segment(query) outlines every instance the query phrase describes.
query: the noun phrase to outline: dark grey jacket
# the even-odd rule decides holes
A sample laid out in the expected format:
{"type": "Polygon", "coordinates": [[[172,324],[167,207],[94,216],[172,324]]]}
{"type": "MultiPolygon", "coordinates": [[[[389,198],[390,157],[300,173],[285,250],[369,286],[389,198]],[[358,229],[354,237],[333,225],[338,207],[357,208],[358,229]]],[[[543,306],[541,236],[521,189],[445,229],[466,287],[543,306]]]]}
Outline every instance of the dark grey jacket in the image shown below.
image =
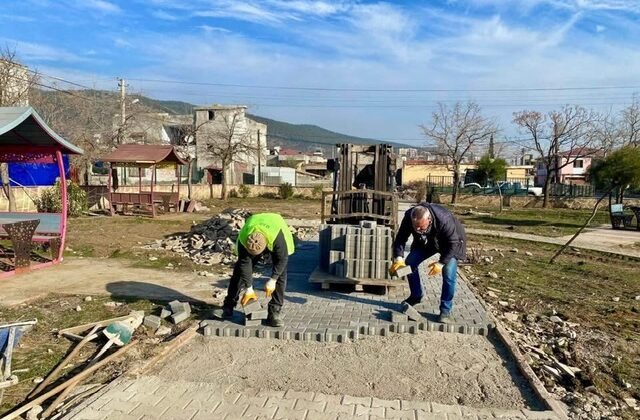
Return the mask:
{"type": "Polygon", "coordinates": [[[411,216],[412,208],[406,211],[394,241],[393,248],[393,254],[394,258],[404,256],[405,245],[410,235],[413,235],[412,249],[419,247],[424,247],[427,252],[432,255],[438,252],[441,254],[440,263],[447,264],[452,257],[461,260],[465,258],[466,254],[466,238],[464,229],[462,225],[456,217],[444,207],[435,204],[423,203],[417,205],[427,208],[432,216],[432,224],[429,230],[423,234],[416,232],[412,224],[411,216]]]}

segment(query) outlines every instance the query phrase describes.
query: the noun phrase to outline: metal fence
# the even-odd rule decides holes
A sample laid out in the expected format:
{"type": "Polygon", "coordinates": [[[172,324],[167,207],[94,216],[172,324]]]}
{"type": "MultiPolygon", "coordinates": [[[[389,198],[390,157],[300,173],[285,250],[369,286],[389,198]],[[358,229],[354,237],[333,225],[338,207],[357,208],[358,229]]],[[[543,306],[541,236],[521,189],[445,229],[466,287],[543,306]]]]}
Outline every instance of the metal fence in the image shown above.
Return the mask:
{"type": "MultiPolygon", "coordinates": [[[[492,182],[487,185],[482,186],[476,183],[469,183],[465,185],[462,179],[458,190],[458,194],[481,195],[501,195],[506,196],[529,195],[538,195],[542,187],[536,187],[531,178],[508,178],[502,181],[492,182]]],[[[589,184],[580,185],[576,184],[551,184],[549,187],[549,195],[555,197],[593,197],[597,195],[595,188],[589,184]]],[[[450,194],[453,190],[454,180],[452,176],[429,176],[424,180],[427,191],[436,192],[443,194],[450,194]]]]}

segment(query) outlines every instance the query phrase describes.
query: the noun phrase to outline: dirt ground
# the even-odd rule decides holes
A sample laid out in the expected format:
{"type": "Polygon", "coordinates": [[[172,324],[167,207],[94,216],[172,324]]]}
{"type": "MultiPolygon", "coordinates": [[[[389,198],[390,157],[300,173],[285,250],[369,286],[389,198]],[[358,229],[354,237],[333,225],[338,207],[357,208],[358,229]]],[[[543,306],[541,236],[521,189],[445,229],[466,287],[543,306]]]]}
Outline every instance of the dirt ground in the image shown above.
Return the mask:
{"type": "Polygon", "coordinates": [[[491,342],[484,337],[427,332],[415,335],[396,334],[386,337],[368,337],[351,343],[320,343],[268,340],[252,338],[240,340],[236,338],[197,338],[187,345],[152,374],[173,379],[217,384],[228,392],[240,392],[245,389],[292,390],[336,395],[369,396],[386,399],[424,400],[448,404],[458,404],[476,407],[523,408],[537,404],[520,376],[511,376],[516,368],[504,360],[491,342]]]}

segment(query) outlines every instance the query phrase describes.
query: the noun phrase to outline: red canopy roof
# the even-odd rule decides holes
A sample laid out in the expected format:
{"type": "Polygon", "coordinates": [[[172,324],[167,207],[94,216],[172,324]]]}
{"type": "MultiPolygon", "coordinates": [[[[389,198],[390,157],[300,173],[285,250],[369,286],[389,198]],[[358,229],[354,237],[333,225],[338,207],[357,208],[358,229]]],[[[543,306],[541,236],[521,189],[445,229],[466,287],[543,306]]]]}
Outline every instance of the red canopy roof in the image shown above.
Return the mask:
{"type": "Polygon", "coordinates": [[[187,163],[179,157],[176,152],[174,147],[170,145],[151,145],[129,144],[119,145],[118,148],[102,159],[105,162],[147,165],[162,163],[177,163],[183,165],[187,163]]]}

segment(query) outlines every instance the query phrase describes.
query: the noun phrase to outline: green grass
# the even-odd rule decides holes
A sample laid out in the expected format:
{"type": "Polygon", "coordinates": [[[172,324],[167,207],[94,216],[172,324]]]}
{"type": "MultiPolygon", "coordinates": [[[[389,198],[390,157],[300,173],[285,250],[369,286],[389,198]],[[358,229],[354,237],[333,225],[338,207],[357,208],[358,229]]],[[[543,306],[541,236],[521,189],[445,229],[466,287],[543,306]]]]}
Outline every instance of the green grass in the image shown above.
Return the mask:
{"type": "MultiPolygon", "coordinates": [[[[481,229],[506,230],[522,233],[556,237],[575,233],[590,216],[591,210],[557,209],[544,209],[540,208],[530,209],[506,209],[501,213],[495,208],[480,208],[473,211],[492,213],[492,216],[476,215],[458,215],[468,227],[481,229]]],[[[604,210],[600,210],[596,215],[590,226],[594,227],[609,223],[609,214],[604,210]]]]}

